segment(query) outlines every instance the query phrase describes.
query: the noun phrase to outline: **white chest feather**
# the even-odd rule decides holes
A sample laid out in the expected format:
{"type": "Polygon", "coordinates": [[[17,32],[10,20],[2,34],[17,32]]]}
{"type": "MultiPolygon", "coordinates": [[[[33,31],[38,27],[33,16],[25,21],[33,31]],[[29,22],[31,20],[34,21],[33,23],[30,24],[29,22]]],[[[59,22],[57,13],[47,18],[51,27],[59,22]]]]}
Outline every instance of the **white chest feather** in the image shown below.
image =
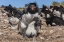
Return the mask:
{"type": "Polygon", "coordinates": [[[30,34],[34,35],[37,35],[37,31],[35,29],[34,25],[35,21],[31,22],[28,26],[26,31],[26,35],[32,35],[30,34]]]}
{"type": "Polygon", "coordinates": [[[64,14],[62,14],[62,18],[64,21],[64,14]]]}
{"type": "Polygon", "coordinates": [[[53,12],[56,16],[60,17],[61,13],[58,11],[54,10],[54,12],[53,12]]]}
{"type": "Polygon", "coordinates": [[[47,18],[50,18],[50,16],[51,15],[47,14],[47,18]]]}
{"type": "Polygon", "coordinates": [[[19,19],[15,17],[10,17],[7,19],[11,22],[9,23],[16,24],[19,22],[19,19]]]}
{"type": "Polygon", "coordinates": [[[32,14],[28,13],[29,14],[24,14],[22,18],[22,22],[23,22],[27,25],[32,21],[34,17],[38,17],[38,16],[37,12],[36,14],[32,14]]]}
{"type": "Polygon", "coordinates": [[[22,21],[21,24],[21,28],[26,28],[26,26],[22,21]]]}

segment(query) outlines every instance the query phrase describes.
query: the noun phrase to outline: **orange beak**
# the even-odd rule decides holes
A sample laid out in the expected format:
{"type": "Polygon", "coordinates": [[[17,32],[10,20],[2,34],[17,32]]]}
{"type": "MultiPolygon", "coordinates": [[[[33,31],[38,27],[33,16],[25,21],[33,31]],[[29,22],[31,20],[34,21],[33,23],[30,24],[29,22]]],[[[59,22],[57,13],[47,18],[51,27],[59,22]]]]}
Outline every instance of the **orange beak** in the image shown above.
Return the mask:
{"type": "Polygon", "coordinates": [[[34,7],[33,7],[30,9],[34,10],[34,7]]]}

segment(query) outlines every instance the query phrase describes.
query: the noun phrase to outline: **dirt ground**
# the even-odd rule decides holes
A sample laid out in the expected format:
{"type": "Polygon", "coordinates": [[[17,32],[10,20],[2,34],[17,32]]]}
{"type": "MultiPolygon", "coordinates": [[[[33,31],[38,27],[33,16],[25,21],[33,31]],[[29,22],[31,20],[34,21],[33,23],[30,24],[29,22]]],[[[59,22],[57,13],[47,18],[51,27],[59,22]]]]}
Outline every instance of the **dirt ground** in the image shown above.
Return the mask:
{"type": "MultiPolygon", "coordinates": [[[[2,14],[0,14],[0,42],[32,42],[33,38],[29,38],[25,39],[22,35],[18,34],[18,32],[17,28],[13,29],[10,25],[7,20],[7,16],[2,16],[2,14]]],[[[64,42],[64,26],[51,26],[53,27],[49,26],[46,26],[45,20],[43,18],[42,20],[43,24],[41,30],[40,29],[40,34],[37,36],[36,41],[39,42],[64,42]]]]}

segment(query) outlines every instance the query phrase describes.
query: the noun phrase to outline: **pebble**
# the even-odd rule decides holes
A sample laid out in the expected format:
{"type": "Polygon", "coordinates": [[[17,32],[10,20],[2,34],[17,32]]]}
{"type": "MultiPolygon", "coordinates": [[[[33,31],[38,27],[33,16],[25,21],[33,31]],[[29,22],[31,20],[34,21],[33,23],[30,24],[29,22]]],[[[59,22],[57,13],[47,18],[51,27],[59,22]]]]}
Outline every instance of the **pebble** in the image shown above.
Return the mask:
{"type": "Polygon", "coordinates": [[[17,29],[18,25],[12,25],[10,29],[13,29],[11,30],[17,29]]]}
{"type": "Polygon", "coordinates": [[[5,24],[6,23],[8,23],[10,22],[6,19],[4,19],[5,24]]]}
{"type": "Polygon", "coordinates": [[[40,39],[44,40],[45,38],[44,37],[40,37],[40,39]]]}
{"type": "Polygon", "coordinates": [[[8,26],[3,26],[4,29],[8,28],[6,27],[8,26]]]}
{"type": "Polygon", "coordinates": [[[47,31],[45,30],[40,30],[40,33],[45,33],[47,31]]]}
{"type": "Polygon", "coordinates": [[[62,28],[59,28],[59,30],[62,30],[62,28]]]}
{"type": "Polygon", "coordinates": [[[2,21],[0,22],[5,22],[3,21],[2,21]]]}
{"type": "Polygon", "coordinates": [[[60,35],[56,35],[56,38],[60,38],[61,36],[60,35]]]}
{"type": "Polygon", "coordinates": [[[1,35],[5,33],[0,32],[0,36],[1,35]]]}
{"type": "Polygon", "coordinates": [[[50,34],[51,34],[55,31],[52,30],[50,30],[50,34]]]}

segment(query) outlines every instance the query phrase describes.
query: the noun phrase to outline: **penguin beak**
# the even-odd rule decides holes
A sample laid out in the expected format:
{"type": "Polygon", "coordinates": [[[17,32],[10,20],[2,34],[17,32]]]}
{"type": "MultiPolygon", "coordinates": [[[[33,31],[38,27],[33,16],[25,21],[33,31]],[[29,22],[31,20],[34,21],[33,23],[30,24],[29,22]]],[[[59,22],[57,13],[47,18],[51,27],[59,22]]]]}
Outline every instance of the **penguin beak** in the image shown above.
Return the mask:
{"type": "Polygon", "coordinates": [[[35,10],[36,7],[33,5],[31,6],[31,10],[35,10]]]}
{"type": "Polygon", "coordinates": [[[33,6],[31,9],[34,10],[35,10],[33,6]]]}

